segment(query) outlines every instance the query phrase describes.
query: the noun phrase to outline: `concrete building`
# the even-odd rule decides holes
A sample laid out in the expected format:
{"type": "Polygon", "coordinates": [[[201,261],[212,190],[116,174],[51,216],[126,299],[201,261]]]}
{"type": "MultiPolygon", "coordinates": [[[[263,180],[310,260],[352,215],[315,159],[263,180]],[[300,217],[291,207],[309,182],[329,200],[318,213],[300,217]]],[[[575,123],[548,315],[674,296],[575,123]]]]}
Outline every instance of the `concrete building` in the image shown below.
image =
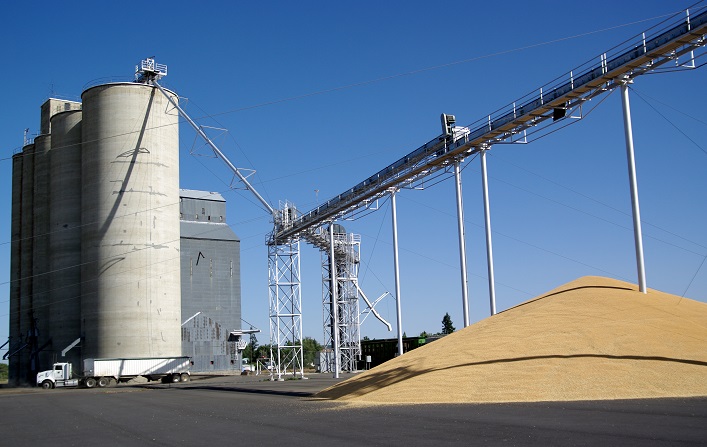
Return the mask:
{"type": "Polygon", "coordinates": [[[11,241],[10,280],[10,326],[8,358],[10,384],[31,383],[35,372],[52,358],[49,351],[51,343],[49,324],[51,317],[50,294],[50,264],[51,254],[49,250],[51,233],[49,215],[51,192],[49,181],[51,177],[50,167],[51,149],[51,118],[61,112],[81,109],[81,102],[51,98],[40,107],[40,135],[31,143],[25,146],[21,152],[13,155],[11,241]]]}
{"type": "Polygon", "coordinates": [[[124,82],[92,86],[82,93],[82,103],[51,98],[41,106],[40,123],[42,134],[13,156],[10,285],[10,337],[8,354],[11,384],[33,384],[36,372],[49,368],[54,361],[68,361],[80,372],[83,358],[194,356],[193,371],[240,370],[237,333],[240,327],[240,271],[239,240],[225,222],[225,200],[218,193],[179,190],[179,116],[162,93],[150,84],[124,82]]]}
{"type": "Polygon", "coordinates": [[[181,355],[180,329],[181,317],[178,201],[179,197],[179,116],[170,106],[168,99],[155,87],[143,83],[127,82],[99,85],[83,91],[81,183],[81,272],[82,355],[89,358],[168,357],[181,355]]]}
{"type": "MultiPolygon", "coordinates": [[[[49,272],[49,286],[51,297],[49,301],[50,319],[48,329],[53,345],[62,351],[75,342],[82,335],[81,322],[81,175],[76,174],[81,172],[82,110],[60,112],[51,117],[52,143],[49,165],[51,198],[49,212],[49,272]]],[[[55,358],[62,359],[75,365],[81,364],[81,343],[62,355],[61,351],[55,358]]]]}

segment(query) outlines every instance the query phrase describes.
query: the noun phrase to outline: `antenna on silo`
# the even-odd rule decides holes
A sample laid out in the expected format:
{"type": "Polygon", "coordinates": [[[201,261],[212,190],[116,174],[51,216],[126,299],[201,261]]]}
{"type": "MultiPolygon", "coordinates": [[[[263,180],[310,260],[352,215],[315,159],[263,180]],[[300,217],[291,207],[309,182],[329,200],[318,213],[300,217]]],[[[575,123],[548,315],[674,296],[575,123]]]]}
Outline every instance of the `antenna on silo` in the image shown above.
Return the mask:
{"type": "Polygon", "coordinates": [[[135,82],[143,83],[147,84],[153,81],[158,80],[167,75],[167,66],[163,64],[157,64],[153,55],[139,62],[141,63],[135,67],[135,82]]]}

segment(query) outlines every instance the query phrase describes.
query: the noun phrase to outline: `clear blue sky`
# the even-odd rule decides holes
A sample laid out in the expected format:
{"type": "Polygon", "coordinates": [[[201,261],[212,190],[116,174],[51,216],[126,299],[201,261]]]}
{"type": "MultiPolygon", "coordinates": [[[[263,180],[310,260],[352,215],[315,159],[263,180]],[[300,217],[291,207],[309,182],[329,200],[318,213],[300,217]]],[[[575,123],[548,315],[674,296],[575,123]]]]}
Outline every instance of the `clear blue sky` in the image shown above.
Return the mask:
{"type": "MultiPolygon", "coordinates": [[[[39,105],[52,94],[79,98],[85,84],[99,78],[127,80],[139,60],[151,55],[170,68],[164,84],[188,99],[187,110],[204,125],[228,128],[228,136],[214,139],[239,167],[257,169],[252,183],[277,208],[279,200],[290,200],[304,211],[352,186],[440,133],[439,113],[455,113],[459,124],[473,122],[662,20],[662,16],[690,6],[691,1],[600,2],[589,7],[567,2],[366,1],[358,2],[151,2],[140,5],[121,2],[13,2],[3,5],[0,54],[5,67],[0,75],[5,107],[0,130],[0,272],[0,341],[7,338],[12,154],[21,148],[24,129],[39,130],[39,105]]],[[[620,96],[613,92],[581,122],[528,145],[497,145],[488,156],[498,307],[501,311],[584,275],[597,275],[637,282],[620,96]]],[[[705,191],[707,187],[707,68],[638,78],[631,96],[648,287],[707,302],[707,266],[700,267],[707,254],[705,191]]],[[[448,311],[458,329],[462,324],[454,187],[449,180],[422,191],[401,191],[398,202],[403,314],[403,328],[408,335],[441,330],[442,316],[448,311]]],[[[216,159],[190,156],[195,133],[184,123],[181,127],[181,187],[222,192],[228,201],[228,221],[241,239],[243,318],[263,330],[259,342],[268,342],[267,252],[264,242],[271,226],[267,215],[246,191],[229,191],[230,175],[216,159]]],[[[463,174],[472,323],[489,316],[479,159],[467,161],[463,174]]],[[[390,207],[386,201],[379,211],[354,222],[342,222],[349,231],[362,235],[361,286],[372,299],[393,288],[390,207]]],[[[304,334],[323,341],[320,252],[302,244],[304,334]]],[[[395,336],[371,317],[362,327],[362,335],[379,338],[395,336]]],[[[389,296],[378,307],[388,321],[395,321],[395,303],[389,296]]]]}

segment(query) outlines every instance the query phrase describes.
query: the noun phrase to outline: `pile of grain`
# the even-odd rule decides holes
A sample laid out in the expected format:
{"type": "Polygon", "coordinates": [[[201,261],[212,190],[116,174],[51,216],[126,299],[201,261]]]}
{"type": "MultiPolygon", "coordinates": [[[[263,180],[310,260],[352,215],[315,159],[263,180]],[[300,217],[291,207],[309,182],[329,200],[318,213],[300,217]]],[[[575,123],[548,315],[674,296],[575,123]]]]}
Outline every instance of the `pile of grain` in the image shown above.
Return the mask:
{"type": "Polygon", "coordinates": [[[451,403],[592,400],[692,396],[707,396],[707,304],[649,289],[648,295],[638,292],[635,285],[602,277],[584,277],[560,287],[544,295],[477,323],[318,393],[318,398],[381,403],[451,403]]]}

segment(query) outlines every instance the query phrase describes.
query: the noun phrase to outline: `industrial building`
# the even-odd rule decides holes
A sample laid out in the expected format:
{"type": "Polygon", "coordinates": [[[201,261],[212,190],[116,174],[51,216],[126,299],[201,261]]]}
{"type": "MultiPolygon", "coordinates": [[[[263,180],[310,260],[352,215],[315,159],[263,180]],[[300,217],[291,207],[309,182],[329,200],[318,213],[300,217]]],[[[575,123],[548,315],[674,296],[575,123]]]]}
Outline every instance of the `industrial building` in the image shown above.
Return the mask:
{"type": "MultiPolygon", "coordinates": [[[[192,357],[194,371],[220,371],[232,369],[239,370],[238,343],[242,334],[239,330],[241,317],[240,272],[240,241],[225,221],[226,202],[219,193],[188,190],[182,189],[180,195],[181,269],[182,311],[182,354],[192,357]]],[[[241,350],[245,347],[243,340],[241,350]]]]}
{"type": "Polygon", "coordinates": [[[34,375],[55,361],[70,361],[79,372],[82,358],[195,356],[194,371],[240,369],[237,347],[240,333],[240,263],[238,239],[225,222],[225,201],[219,194],[179,189],[179,116],[165,95],[151,85],[131,81],[91,86],[84,91],[80,102],[50,98],[41,107],[41,134],[13,156],[12,193],[10,318],[9,363],[11,384],[33,383],[34,375]]]}

